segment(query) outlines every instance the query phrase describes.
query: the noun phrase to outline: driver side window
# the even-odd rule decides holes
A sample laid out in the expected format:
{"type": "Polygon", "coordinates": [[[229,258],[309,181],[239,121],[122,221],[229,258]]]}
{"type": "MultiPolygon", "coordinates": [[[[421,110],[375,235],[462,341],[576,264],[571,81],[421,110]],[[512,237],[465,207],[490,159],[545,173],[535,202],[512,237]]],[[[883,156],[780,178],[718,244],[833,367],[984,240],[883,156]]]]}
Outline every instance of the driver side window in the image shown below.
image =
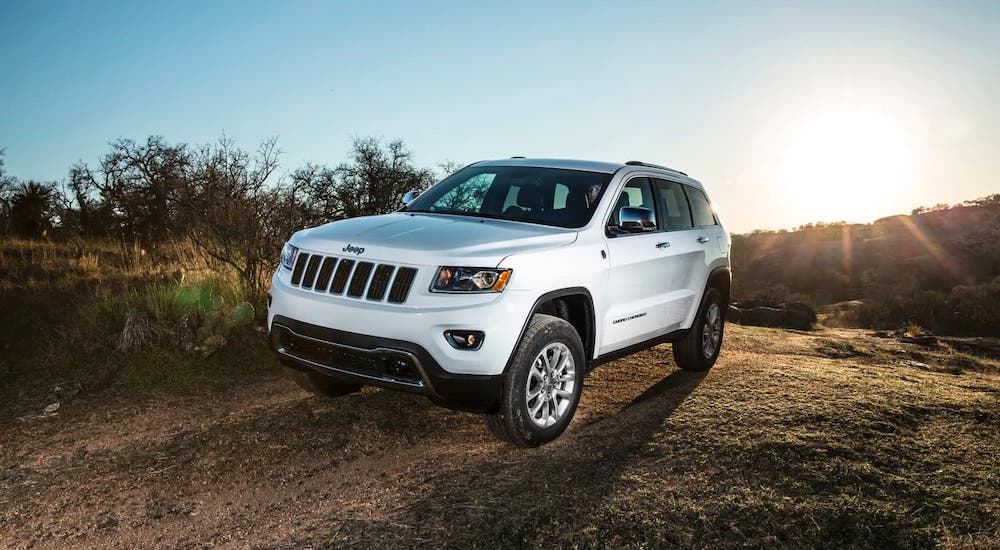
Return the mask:
{"type": "Polygon", "coordinates": [[[655,214],[654,199],[651,184],[649,179],[644,177],[630,179],[624,187],[616,203],[614,204],[608,224],[608,228],[611,233],[621,233],[619,215],[622,207],[635,207],[644,208],[655,214]]]}

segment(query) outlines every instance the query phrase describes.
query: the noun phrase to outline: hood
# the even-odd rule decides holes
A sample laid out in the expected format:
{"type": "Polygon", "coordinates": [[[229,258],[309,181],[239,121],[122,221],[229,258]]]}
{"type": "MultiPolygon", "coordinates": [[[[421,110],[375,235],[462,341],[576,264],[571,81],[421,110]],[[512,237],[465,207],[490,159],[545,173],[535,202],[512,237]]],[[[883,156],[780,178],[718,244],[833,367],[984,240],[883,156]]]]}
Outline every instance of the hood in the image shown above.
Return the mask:
{"type": "Polygon", "coordinates": [[[421,213],[394,213],[383,215],[348,219],[297,232],[292,239],[292,244],[304,249],[329,254],[418,265],[438,265],[495,266],[506,256],[529,250],[569,245],[576,239],[576,231],[562,228],[492,219],[421,213]]]}

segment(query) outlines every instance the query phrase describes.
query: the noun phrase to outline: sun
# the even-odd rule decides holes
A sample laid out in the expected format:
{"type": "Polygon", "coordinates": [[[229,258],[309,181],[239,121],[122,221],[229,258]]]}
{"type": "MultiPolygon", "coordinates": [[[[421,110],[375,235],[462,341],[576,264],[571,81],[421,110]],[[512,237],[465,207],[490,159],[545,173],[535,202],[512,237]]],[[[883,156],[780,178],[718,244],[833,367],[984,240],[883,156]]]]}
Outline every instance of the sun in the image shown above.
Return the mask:
{"type": "Polygon", "coordinates": [[[890,211],[911,179],[913,162],[904,132],[886,113],[874,110],[838,108],[812,114],[806,117],[791,131],[780,162],[779,176],[786,194],[788,206],[799,210],[799,218],[820,221],[869,221],[890,211]]]}

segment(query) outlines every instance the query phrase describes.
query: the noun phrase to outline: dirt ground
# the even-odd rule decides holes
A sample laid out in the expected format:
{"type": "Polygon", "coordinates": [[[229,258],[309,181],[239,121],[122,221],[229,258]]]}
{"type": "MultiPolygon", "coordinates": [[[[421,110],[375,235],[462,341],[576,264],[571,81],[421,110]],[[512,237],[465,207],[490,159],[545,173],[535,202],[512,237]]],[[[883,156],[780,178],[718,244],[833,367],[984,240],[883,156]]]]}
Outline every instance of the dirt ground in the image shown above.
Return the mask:
{"type": "Polygon", "coordinates": [[[546,546],[623,547],[785,545],[795,546],[1000,547],[1000,362],[947,349],[929,350],[847,329],[804,333],[731,326],[717,367],[705,375],[677,371],[666,345],[599,368],[588,378],[577,417],[562,438],[540,449],[514,449],[493,440],[478,416],[439,409],[420,397],[371,389],[333,401],[312,397],[284,377],[271,376],[221,392],[147,399],[83,397],[49,414],[26,415],[0,426],[0,546],[16,548],[119,547],[477,547],[546,546]]]}

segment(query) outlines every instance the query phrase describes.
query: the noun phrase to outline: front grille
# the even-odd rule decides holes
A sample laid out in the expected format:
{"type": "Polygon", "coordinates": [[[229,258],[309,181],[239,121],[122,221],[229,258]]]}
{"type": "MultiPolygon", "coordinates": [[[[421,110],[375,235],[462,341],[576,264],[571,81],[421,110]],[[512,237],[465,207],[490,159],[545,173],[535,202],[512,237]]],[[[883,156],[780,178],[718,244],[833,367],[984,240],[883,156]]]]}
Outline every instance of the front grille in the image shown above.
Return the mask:
{"type": "Polygon", "coordinates": [[[371,262],[300,252],[293,267],[291,282],[292,286],[318,293],[325,293],[375,301],[386,301],[390,303],[401,304],[406,301],[417,272],[415,268],[397,266],[389,264],[376,264],[371,262]]]}
{"type": "Polygon", "coordinates": [[[298,335],[286,327],[276,324],[273,329],[272,337],[284,353],[298,359],[302,359],[319,365],[386,380],[418,387],[423,386],[423,382],[415,363],[404,354],[390,351],[382,352],[374,350],[365,350],[347,347],[298,335]]]}

